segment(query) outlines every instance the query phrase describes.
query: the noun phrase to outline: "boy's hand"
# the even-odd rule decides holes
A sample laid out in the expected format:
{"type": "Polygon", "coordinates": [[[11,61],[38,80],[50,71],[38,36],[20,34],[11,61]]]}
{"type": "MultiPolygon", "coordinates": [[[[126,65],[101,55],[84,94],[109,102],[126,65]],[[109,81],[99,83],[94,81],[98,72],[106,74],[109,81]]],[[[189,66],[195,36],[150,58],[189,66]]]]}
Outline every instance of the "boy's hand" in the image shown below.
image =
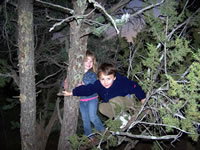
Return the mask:
{"type": "Polygon", "coordinates": [[[146,98],[145,98],[141,100],[141,103],[144,104],[146,100],[146,98]]]}
{"type": "Polygon", "coordinates": [[[63,95],[66,96],[72,96],[72,92],[68,91],[62,91],[63,95]]]}

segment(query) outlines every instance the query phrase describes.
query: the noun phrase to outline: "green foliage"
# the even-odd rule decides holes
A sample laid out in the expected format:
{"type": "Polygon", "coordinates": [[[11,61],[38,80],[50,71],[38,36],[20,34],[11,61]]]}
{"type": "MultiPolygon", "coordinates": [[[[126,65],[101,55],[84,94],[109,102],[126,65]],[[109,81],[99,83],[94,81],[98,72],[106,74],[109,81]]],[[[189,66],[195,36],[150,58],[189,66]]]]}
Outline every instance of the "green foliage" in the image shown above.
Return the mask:
{"type": "Polygon", "coordinates": [[[7,60],[1,59],[0,62],[0,87],[4,87],[5,86],[7,82],[9,82],[11,78],[6,74],[9,74],[9,72],[7,68],[8,64],[7,65],[7,60]]]}
{"type": "Polygon", "coordinates": [[[146,91],[153,88],[155,85],[154,81],[154,77],[153,77],[157,69],[160,64],[159,55],[158,51],[155,46],[151,44],[147,44],[147,55],[146,60],[145,58],[142,62],[143,66],[148,68],[147,71],[144,75],[145,80],[144,85],[148,85],[146,86],[144,86],[144,90],[146,91]]]}
{"type": "Polygon", "coordinates": [[[153,72],[157,69],[159,64],[160,64],[159,55],[158,50],[157,52],[156,46],[155,46],[151,44],[147,44],[147,58],[142,61],[143,65],[151,69],[151,72],[153,72]]]}
{"type": "Polygon", "coordinates": [[[95,28],[94,27],[93,34],[96,35],[97,37],[101,37],[105,31],[110,25],[108,24],[103,26],[102,26],[95,28]]]}
{"type": "Polygon", "coordinates": [[[170,61],[168,62],[168,66],[170,67],[175,64],[178,65],[182,64],[185,59],[185,58],[189,56],[189,53],[191,53],[191,49],[189,47],[189,43],[186,39],[182,38],[183,39],[177,38],[174,40],[173,40],[168,44],[170,45],[169,50],[170,48],[174,50],[170,50],[169,52],[169,56],[168,56],[170,61]]]}
{"type": "MultiPolygon", "coordinates": [[[[164,124],[174,126],[179,126],[179,119],[173,117],[172,114],[167,114],[167,115],[162,117],[163,121],[164,124]]],[[[174,130],[174,129],[170,127],[166,127],[166,131],[169,132],[175,131],[174,130]]]]}
{"type": "Polygon", "coordinates": [[[122,124],[120,120],[113,120],[109,119],[106,123],[106,125],[109,129],[110,130],[115,132],[120,130],[120,127],[122,124]]]}
{"type": "Polygon", "coordinates": [[[161,150],[161,149],[158,144],[157,142],[153,142],[153,147],[152,145],[151,150],[161,150]]]}
{"type": "MultiPolygon", "coordinates": [[[[198,135],[196,129],[195,122],[199,122],[200,118],[200,110],[199,112],[200,106],[199,104],[200,100],[199,96],[200,86],[200,80],[199,82],[200,74],[200,67],[199,62],[200,64],[200,60],[199,58],[200,54],[199,49],[197,53],[194,53],[194,58],[195,60],[190,67],[190,71],[186,77],[187,79],[187,83],[185,84],[181,83],[177,83],[172,77],[169,77],[170,85],[170,89],[168,92],[170,97],[171,96],[178,98],[178,102],[179,101],[177,105],[173,105],[169,108],[175,107],[177,111],[178,110],[182,108],[183,110],[184,108],[185,118],[184,120],[181,120],[181,125],[182,129],[192,133],[192,134],[189,135],[193,138],[192,139],[196,141],[198,137],[198,135]]],[[[163,117],[164,123],[165,121],[168,125],[168,121],[172,126],[171,122],[175,122],[173,118],[168,116],[167,118],[163,117]]]]}
{"type": "Polygon", "coordinates": [[[75,135],[70,136],[69,139],[70,142],[72,146],[72,149],[76,150],[79,149],[80,145],[84,145],[88,144],[88,137],[84,135],[81,137],[79,137],[79,136],[75,134],[75,135]]]}
{"type": "MultiPolygon", "coordinates": [[[[134,54],[134,58],[131,63],[127,61],[130,57],[130,47],[124,48],[120,54],[119,59],[127,68],[131,65],[132,68],[130,77],[138,81],[144,90],[150,94],[150,98],[148,102],[147,107],[152,109],[152,113],[149,118],[145,121],[153,123],[163,124],[167,125],[164,127],[162,126],[154,128],[151,132],[157,136],[158,135],[165,133],[175,134],[181,131],[178,129],[184,130],[195,142],[198,138],[197,129],[197,123],[200,123],[200,100],[199,96],[200,88],[200,49],[191,48],[191,43],[194,43],[193,37],[189,36],[184,29],[185,26],[177,30],[176,28],[184,22],[192,13],[185,8],[184,10],[185,2],[183,5],[172,0],[166,2],[161,6],[158,9],[160,16],[156,17],[153,15],[153,11],[149,11],[144,14],[146,26],[142,32],[137,35],[133,48],[134,54]]],[[[200,21],[194,21],[193,19],[200,15],[196,14],[187,25],[187,27],[199,25],[200,21]]],[[[196,39],[196,43],[200,43],[196,39]]]]}
{"type": "Polygon", "coordinates": [[[4,78],[0,77],[0,87],[4,87],[9,80],[8,78],[4,78]]]}
{"type": "Polygon", "coordinates": [[[179,13],[177,10],[178,5],[180,5],[175,1],[171,0],[163,4],[162,7],[160,11],[161,11],[161,14],[163,14],[168,17],[168,23],[169,21],[168,27],[170,31],[175,26],[179,23],[179,22],[183,20],[183,13],[179,13]]]}
{"type": "Polygon", "coordinates": [[[72,146],[72,149],[76,150],[77,148],[78,150],[79,144],[79,137],[77,135],[73,135],[69,137],[69,140],[72,146]]]}
{"type": "Polygon", "coordinates": [[[6,100],[8,103],[1,108],[4,110],[8,110],[12,109],[17,105],[19,104],[19,101],[15,99],[13,99],[7,98],[6,100]]]}
{"type": "Polygon", "coordinates": [[[113,136],[110,138],[109,137],[109,142],[108,143],[110,147],[115,147],[118,143],[117,137],[113,136]]]}
{"type": "Polygon", "coordinates": [[[178,84],[172,77],[168,76],[169,81],[170,85],[170,89],[168,91],[169,96],[177,96],[182,95],[182,91],[183,85],[178,84]]]}
{"type": "Polygon", "coordinates": [[[96,18],[96,21],[100,23],[101,23],[105,22],[105,18],[102,16],[100,16],[96,18]]]}
{"type": "Polygon", "coordinates": [[[11,128],[12,130],[17,129],[21,128],[20,127],[20,123],[18,122],[11,121],[11,128]]]}

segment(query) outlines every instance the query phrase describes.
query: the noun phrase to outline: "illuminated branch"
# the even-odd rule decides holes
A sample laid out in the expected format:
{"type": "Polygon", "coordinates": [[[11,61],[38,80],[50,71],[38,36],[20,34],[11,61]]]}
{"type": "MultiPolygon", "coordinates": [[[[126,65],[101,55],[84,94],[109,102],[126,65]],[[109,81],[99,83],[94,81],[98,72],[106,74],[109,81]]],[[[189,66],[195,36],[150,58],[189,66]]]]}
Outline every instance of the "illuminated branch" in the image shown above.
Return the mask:
{"type": "Polygon", "coordinates": [[[54,8],[56,8],[62,11],[72,14],[74,14],[74,10],[64,7],[62,7],[62,6],[50,3],[39,0],[35,0],[36,2],[41,4],[47,7],[54,8]]]}
{"type": "Polygon", "coordinates": [[[83,19],[87,17],[92,14],[92,11],[93,13],[95,9],[93,9],[93,10],[89,12],[89,13],[85,15],[81,15],[80,17],[80,15],[76,15],[68,17],[64,19],[58,19],[61,20],[60,22],[56,23],[50,28],[49,32],[52,32],[50,31],[54,30],[55,27],[58,26],[62,25],[65,21],[66,22],[70,21],[74,19],[78,20],[79,19],[83,19]]]}
{"type": "Polygon", "coordinates": [[[143,139],[159,140],[164,140],[173,139],[177,139],[175,138],[179,135],[173,135],[159,136],[155,136],[141,135],[137,135],[125,132],[117,132],[114,134],[122,136],[127,136],[132,138],[143,139]]]}
{"type": "Polygon", "coordinates": [[[117,33],[118,35],[119,33],[119,31],[117,27],[116,23],[112,17],[113,16],[111,16],[106,12],[105,8],[100,5],[99,3],[94,0],[87,0],[90,2],[88,3],[93,3],[94,7],[98,9],[107,17],[108,17],[108,18],[111,22],[115,29],[117,33]]]}

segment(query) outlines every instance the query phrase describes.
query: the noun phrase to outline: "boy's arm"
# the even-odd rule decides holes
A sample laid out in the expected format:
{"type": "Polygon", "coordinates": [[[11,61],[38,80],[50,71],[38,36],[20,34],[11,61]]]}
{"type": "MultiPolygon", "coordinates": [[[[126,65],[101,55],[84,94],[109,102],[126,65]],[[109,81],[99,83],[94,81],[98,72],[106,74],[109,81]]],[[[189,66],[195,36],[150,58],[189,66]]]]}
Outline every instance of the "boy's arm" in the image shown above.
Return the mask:
{"type": "Polygon", "coordinates": [[[83,85],[75,88],[71,91],[63,91],[64,96],[89,96],[95,93],[97,93],[95,86],[96,85],[90,84],[86,85],[83,85]]]}
{"type": "Polygon", "coordinates": [[[140,85],[136,82],[129,80],[129,84],[126,85],[129,85],[128,89],[130,93],[131,94],[135,94],[136,97],[141,100],[141,102],[143,105],[146,99],[146,95],[144,91],[142,89],[140,85]]]}

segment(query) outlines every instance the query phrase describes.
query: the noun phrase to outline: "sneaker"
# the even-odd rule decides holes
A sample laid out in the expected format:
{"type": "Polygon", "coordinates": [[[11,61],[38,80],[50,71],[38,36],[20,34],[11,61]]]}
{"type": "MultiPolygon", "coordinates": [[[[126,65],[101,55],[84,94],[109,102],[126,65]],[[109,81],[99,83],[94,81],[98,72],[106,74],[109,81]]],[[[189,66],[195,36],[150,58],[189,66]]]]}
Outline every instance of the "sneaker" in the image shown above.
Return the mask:
{"type": "Polygon", "coordinates": [[[88,141],[88,145],[89,144],[95,145],[98,144],[99,140],[97,136],[92,136],[94,137],[90,137],[88,141]]]}
{"type": "Polygon", "coordinates": [[[120,129],[124,128],[127,124],[128,122],[131,118],[131,116],[129,114],[125,113],[124,113],[117,118],[117,119],[121,121],[122,125],[121,124],[120,129]]]}

